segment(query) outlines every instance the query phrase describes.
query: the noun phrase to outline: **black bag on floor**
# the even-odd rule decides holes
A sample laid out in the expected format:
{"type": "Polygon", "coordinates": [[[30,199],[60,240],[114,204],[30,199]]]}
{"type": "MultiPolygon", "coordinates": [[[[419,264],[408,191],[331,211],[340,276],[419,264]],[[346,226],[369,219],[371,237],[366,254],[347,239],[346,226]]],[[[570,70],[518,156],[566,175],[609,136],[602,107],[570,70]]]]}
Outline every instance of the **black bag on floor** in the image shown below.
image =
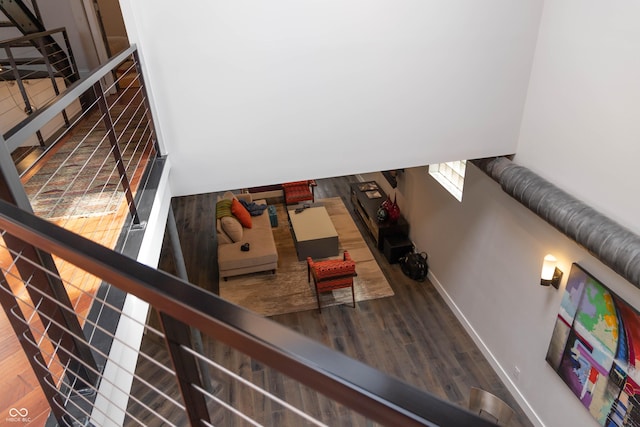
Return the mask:
{"type": "Polygon", "coordinates": [[[401,269],[405,275],[414,280],[420,281],[424,281],[428,273],[428,267],[427,260],[428,256],[426,252],[416,253],[417,252],[408,253],[399,259],[401,269]]]}

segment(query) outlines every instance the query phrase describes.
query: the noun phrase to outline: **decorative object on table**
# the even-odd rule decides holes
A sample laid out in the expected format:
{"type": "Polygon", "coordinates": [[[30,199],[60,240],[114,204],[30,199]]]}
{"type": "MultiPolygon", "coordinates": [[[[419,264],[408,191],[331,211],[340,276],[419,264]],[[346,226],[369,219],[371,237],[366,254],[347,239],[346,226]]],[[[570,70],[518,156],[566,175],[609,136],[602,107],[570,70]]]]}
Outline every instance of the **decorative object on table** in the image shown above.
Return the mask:
{"type": "Polygon", "coordinates": [[[388,211],[382,206],[380,206],[376,212],[376,217],[379,223],[380,222],[385,222],[388,218],[388,211]]]}
{"type": "Polygon", "coordinates": [[[640,399],[636,374],[640,356],[640,344],[637,339],[640,328],[640,313],[575,262],[571,268],[547,353],[546,360],[590,413],[602,426],[638,426],[637,406],[632,403],[640,399]]]}
{"type": "Polygon", "coordinates": [[[369,199],[364,192],[359,191],[358,186],[362,183],[353,183],[349,185],[352,205],[357,217],[363,224],[375,241],[377,249],[382,250],[384,237],[393,234],[398,234],[409,235],[409,225],[405,218],[401,215],[398,221],[394,223],[388,220],[380,223],[377,218],[377,212],[381,205],[381,201],[387,199],[387,194],[380,188],[379,190],[382,196],[382,199],[369,199]]]}
{"type": "Polygon", "coordinates": [[[393,203],[390,197],[390,195],[387,195],[387,197],[385,201],[379,206],[387,211],[387,214],[390,207],[391,207],[393,203]]]}
{"type": "Polygon", "coordinates": [[[428,273],[428,267],[427,260],[428,256],[426,252],[411,252],[400,258],[399,261],[401,269],[406,276],[421,282],[425,279],[428,273]]]}
{"type": "Polygon", "coordinates": [[[389,215],[389,220],[393,223],[397,222],[400,217],[400,211],[399,207],[396,202],[396,197],[394,194],[394,199],[392,204],[391,205],[387,210],[389,215]]]}
{"type": "Polygon", "coordinates": [[[378,187],[376,183],[374,182],[367,182],[359,185],[359,190],[365,192],[367,191],[378,190],[378,187]]]}
{"type": "Polygon", "coordinates": [[[376,190],[372,190],[374,191],[366,191],[365,193],[369,199],[372,199],[381,198],[382,196],[380,192],[376,190]]]}

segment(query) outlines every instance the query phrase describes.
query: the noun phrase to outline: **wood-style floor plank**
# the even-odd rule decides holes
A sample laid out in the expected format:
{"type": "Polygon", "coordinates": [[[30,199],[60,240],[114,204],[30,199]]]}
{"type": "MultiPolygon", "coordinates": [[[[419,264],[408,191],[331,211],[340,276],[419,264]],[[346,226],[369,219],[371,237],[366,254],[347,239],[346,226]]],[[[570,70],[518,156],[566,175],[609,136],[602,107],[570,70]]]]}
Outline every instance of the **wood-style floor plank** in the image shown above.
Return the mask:
{"type": "MultiPolygon", "coordinates": [[[[0,355],[11,353],[11,357],[0,357],[0,413],[7,414],[10,408],[27,408],[32,426],[44,426],[50,411],[44,394],[40,389],[36,378],[17,338],[14,333],[4,312],[0,309],[0,355]]],[[[111,214],[87,218],[59,219],[51,222],[110,248],[115,246],[129,213],[127,205],[123,202],[117,211],[111,214]]],[[[100,285],[101,281],[58,258],[54,258],[60,276],[67,284],[66,288],[73,306],[82,325],[91,306],[95,294],[100,285]]],[[[135,193],[140,184],[152,147],[147,147],[137,168],[130,176],[131,189],[135,193]]],[[[63,140],[22,179],[25,181],[36,173],[42,163],[51,158],[53,153],[63,145],[63,140]]],[[[55,358],[49,367],[57,379],[63,369],[55,358]]],[[[9,265],[6,251],[0,250],[0,260],[5,266],[9,265]]],[[[47,352],[52,353],[46,339],[41,345],[47,352]]],[[[37,317],[30,324],[41,325],[37,317]]],[[[125,96],[119,101],[126,102],[130,97],[125,96]]],[[[30,310],[26,309],[26,318],[30,310]]],[[[65,140],[72,137],[72,132],[65,140]]]]}
{"type": "MultiPolygon", "coordinates": [[[[481,353],[431,283],[413,281],[402,273],[398,264],[390,265],[375,245],[363,224],[356,219],[356,223],[395,293],[394,297],[358,302],[356,310],[346,305],[323,308],[321,315],[315,310],[273,316],[272,319],[308,337],[415,386],[461,406],[466,406],[470,388],[474,386],[488,390],[501,397],[518,411],[511,427],[527,427],[532,425],[481,353]]],[[[268,388],[305,411],[319,417],[330,425],[373,425],[360,415],[341,407],[328,399],[254,361],[205,337],[206,354],[215,360],[245,377],[268,388]]],[[[208,290],[217,289],[217,271],[215,259],[214,222],[214,194],[174,198],[173,205],[189,278],[194,283],[208,290]]],[[[299,418],[284,413],[279,406],[254,393],[239,394],[237,385],[214,374],[220,389],[219,394],[260,419],[269,420],[268,425],[306,425],[299,418]]],[[[316,198],[341,197],[346,206],[351,208],[349,183],[357,181],[355,176],[319,180],[315,190],[316,198]]],[[[159,268],[175,274],[171,250],[165,239],[159,268]]],[[[245,425],[223,410],[214,410],[216,425],[245,425]]],[[[154,374],[141,365],[138,372],[141,376],[154,374]]]]}

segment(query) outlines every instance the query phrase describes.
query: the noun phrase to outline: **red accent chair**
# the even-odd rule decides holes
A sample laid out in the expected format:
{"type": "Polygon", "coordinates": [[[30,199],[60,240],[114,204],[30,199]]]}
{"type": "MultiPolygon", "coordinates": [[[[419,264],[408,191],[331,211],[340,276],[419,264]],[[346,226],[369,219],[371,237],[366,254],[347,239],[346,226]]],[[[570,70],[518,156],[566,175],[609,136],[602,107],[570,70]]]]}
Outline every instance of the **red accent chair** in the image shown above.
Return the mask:
{"type": "Polygon", "coordinates": [[[317,185],[315,180],[303,180],[305,181],[300,181],[285,183],[282,184],[285,200],[285,204],[296,204],[305,201],[310,201],[314,202],[314,187],[317,185]]]}
{"type": "Polygon", "coordinates": [[[308,282],[313,277],[316,290],[318,309],[321,313],[320,293],[327,292],[337,289],[350,287],[352,292],[353,307],[355,308],[355,299],[353,279],[357,274],[355,270],[355,263],[351,258],[348,252],[345,250],[342,260],[338,259],[334,259],[322,261],[313,261],[311,257],[307,257],[308,269],[308,282]]]}

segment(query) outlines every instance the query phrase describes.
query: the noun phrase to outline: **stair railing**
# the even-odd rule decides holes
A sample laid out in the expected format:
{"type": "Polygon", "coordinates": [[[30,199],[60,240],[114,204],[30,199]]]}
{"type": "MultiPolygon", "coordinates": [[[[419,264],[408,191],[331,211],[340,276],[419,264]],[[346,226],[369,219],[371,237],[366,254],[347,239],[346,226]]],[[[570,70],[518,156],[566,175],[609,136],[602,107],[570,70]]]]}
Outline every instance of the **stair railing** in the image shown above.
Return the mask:
{"type": "MultiPolygon", "coordinates": [[[[4,55],[0,57],[0,80],[8,82],[15,82],[18,88],[24,104],[24,112],[27,116],[32,114],[35,110],[61,93],[60,85],[67,86],[79,79],[77,67],[65,28],[59,28],[53,30],[35,33],[7,40],[0,42],[0,50],[4,55]],[[31,81],[42,81],[49,80],[52,91],[50,97],[43,97],[44,90],[39,88],[37,93],[29,93],[25,84],[31,81]],[[56,42],[55,38],[59,39],[60,43],[56,42]]],[[[44,146],[45,142],[41,132],[36,132],[40,145],[44,146]]],[[[62,113],[65,125],[69,127],[69,119],[64,109],[62,113]]],[[[17,123],[3,123],[4,130],[17,123]]]]}

